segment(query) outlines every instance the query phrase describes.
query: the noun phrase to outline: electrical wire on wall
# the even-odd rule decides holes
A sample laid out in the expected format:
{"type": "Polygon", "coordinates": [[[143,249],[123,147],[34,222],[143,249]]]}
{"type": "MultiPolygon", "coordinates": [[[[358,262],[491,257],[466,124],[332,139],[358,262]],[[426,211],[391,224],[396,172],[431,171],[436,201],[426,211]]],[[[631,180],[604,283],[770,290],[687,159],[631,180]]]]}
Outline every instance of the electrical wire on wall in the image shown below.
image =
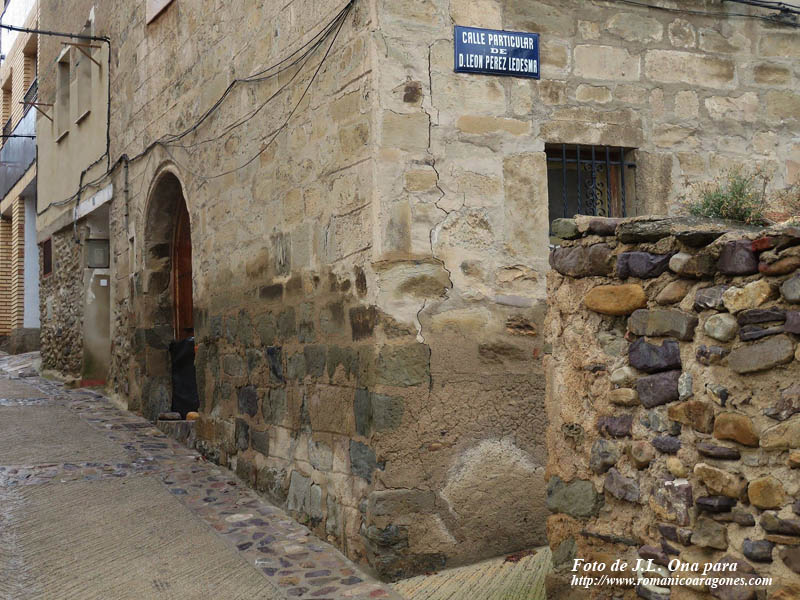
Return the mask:
{"type": "Polygon", "coordinates": [[[735,12],[711,12],[685,8],[666,6],[635,0],[609,0],[617,3],[673,13],[685,14],[713,18],[747,18],[765,21],[770,23],[792,27],[800,28],[800,23],[796,18],[800,13],[800,9],[778,2],[772,3],[755,0],[722,0],[726,2],[734,2],[760,8],[766,8],[780,11],[780,15],[769,15],[735,12]]]}
{"type": "MultiPolygon", "coordinates": [[[[283,59],[246,77],[233,79],[218,99],[190,126],[178,133],[167,134],[148,144],[142,151],[130,157],[125,153],[107,167],[106,172],[91,181],[82,182],[84,174],[104,157],[99,159],[82,172],[79,189],[68,198],[50,203],[40,214],[42,214],[52,206],[63,206],[75,201],[88,189],[95,188],[122,164],[127,165],[146,156],[157,146],[161,146],[174,162],[194,176],[203,181],[222,177],[246,167],[258,158],[275,140],[280,132],[284,130],[304,99],[327,59],[356,0],[350,0],[330,22],[304,44],[283,59]],[[316,51],[323,47],[326,41],[332,34],[332,39],[298,101],[282,124],[269,134],[269,140],[261,146],[257,153],[241,164],[224,172],[212,175],[197,173],[179,162],[169,148],[173,146],[188,150],[200,145],[219,140],[252,119],[295,80],[316,51]],[[277,76],[297,66],[297,69],[290,79],[258,106],[226,126],[219,135],[191,144],[178,143],[196,130],[219,109],[230,94],[238,85],[259,83],[277,76]]],[[[109,44],[110,57],[110,39],[43,30],[23,30],[34,33],[103,41],[109,44]]],[[[109,142],[106,154],[110,161],[109,142]]]]}
{"type": "MultiPolygon", "coordinates": [[[[203,181],[224,176],[248,166],[274,142],[280,132],[284,130],[304,99],[327,58],[356,0],[350,0],[334,18],[305,44],[278,62],[246,77],[233,79],[218,99],[191,125],[179,133],[167,134],[150,143],[139,153],[131,157],[124,154],[110,165],[110,123],[107,121],[107,152],[82,172],[78,190],[68,198],[50,203],[45,211],[51,206],[62,206],[74,201],[86,190],[97,186],[123,162],[128,164],[141,158],[160,145],[174,161],[193,175],[203,181]],[[254,118],[296,79],[314,54],[332,34],[332,39],[298,102],[294,106],[285,121],[268,135],[268,141],[264,143],[255,155],[236,167],[214,175],[206,175],[195,172],[181,164],[170,151],[171,147],[180,148],[188,152],[192,149],[221,139],[254,118]],[[199,129],[222,105],[234,89],[239,85],[263,82],[289,70],[298,67],[289,80],[256,107],[223,128],[221,133],[205,139],[188,143],[179,143],[185,138],[199,129]],[[83,183],[83,175],[104,158],[108,158],[106,172],[92,181],[83,183]]],[[[756,19],[792,27],[800,27],[794,18],[800,13],[800,9],[783,2],[772,2],[768,0],[722,0],[764,9],[776,10],[781,14],[771,16],[748,13],[728,12],[713,12],[664,6],[637,0],[611,0],[618,3],[650,9],[715,18],[739,17],[756,19]]],[[[109,45],[109,69],[110,67],[110,38],[1,25],[4,28],[17,31],[105,42],[109,45]]],[[[110,122],[110,93],[109,89],[109,118],[110,122]]]]}
{"type": "MultiPolygon", "coordinates": [[[[52,206],[64,206],[75,200],[83,189],[82,184],[83,178],[89,170],[93,168],[105,158],[107,162],[106,167],[106,172],[109,172],[110,159],[110,86],[107,86],[107,111],[106,134],[106,148],[104,153],[84,169],[82,170],[79,181],[79,191],[72,196],[63,200],[51,202],[44,210],[39,211],[37,202],[36,212],[37,216],[41,216],[52,206]]],[[[107,44],[108,49],[107,68],[110,76],[111,60],[111,43],[110,38],[103,36],[96,36],[40,29],[28,28],[4,24],[0,24],[0,28],[17,32],[90,41],[97,41],[107,44]]]]}
{"type": "MultiPolygon", "coordinates": [[[[300,55],[284,67],[267,75],[275,66],[263,70],[247,78],[234,80],[229,87],[231,90],[236,83],[254,83],[266,80],[299,64],[298,68],[291,78],[277,91],[272,94],[253,111],[227,127],[220,135],[192,145],[183,146],[187,148],[220,139],[235,129],[254,118],[267,104],[275,98],[292,83],[303,69],[310,57],[333,31],[333,35],[326,50],[299,99],[283,122],[271,135],[268,141],[251,157],[243,163],[231,169],[212,175],[203,175],[187,169],[190,173],[202,180],[216,179],[232,173],[246,167],[258,158],[275,140],[280,132],[284,130],[305,98],[326,61],[353,6],[355,0],[351,0],[319,35],[317,41],[313,42],[306,52],[294,52],[300,55]]],[[[170,146],[198,127],[199,123],[171,140],[162,141],[162,146],[170,146]]],[[[173,155],[167,151],[170,156],[175,160],[173,155]]],[[[225,93],[219,102],[223,101],[225,93]]],[[[288,59],[284,59],[279,65],[288,59]]]]}
{"type": "MultiPolygon", "coordinates": [[[[328,47],[300,97],[284,121],[272,134],[268,142],[262,145],[259,151],[243,163],[233,168],[214,175],[203,175],[190,171],[194,176],[204,180],[216,179],[227,175],[246,167],[264,153],[275,140],[280,132],[284,130],[288,125],[292,117],[302,103],[320,71],[334,45],[346,17],[352,4],[352,1],[345,10],[342,17],[339,21],[336,30],[328,47]]],[[[288,82],[283,88],[271,96],[250,116],[246,120],[241,120],[232,127],[238,127],[254,117],[271,99],[277,96],[288,84],[288,82]]],[[[303,64],[289,82],[293,81],[296,76],[302,69],[303,64]]],[[[168,152],[174,161],[176,159],[168,152]]],[[[215,139],[221,138],[224,133],[215,139]]]]}
{"type": "Polygon", "coordinates": [[[721,0],[724,2],[730,2],[757,7],[780,11],[783,15],[800,15],[800,6],[796,5],[791,5],[784,2],[778,2],[766,0],[721,0]]]}
{"type": "MultiPolygon", "coordinates": [[[[301,69],[309,58],[321,45],[331,32],[335,29],[339,30],[354,2],[352,0],[334,19],[304,45],[282,60],[245,78],[234,79],[214,105],[194,124],[179,134],[169,134],[160,139],[171,143],[181,139],[198,128],[220,105],[237,84],[246,83],[258,83],[274,77],[290,69],[302,61],[301,69]]],[[[288,82],[250,114],[255,116],[271,99],[288,86],[288,82]]],[[[248,119],[233,125],[231,129],[237,127],[248,119]]],[[[222,136],[225,132],[221,135],[208,141],[212,141],[222,136]]],[[[292,80],[297,76],[296,72],[292,80]]]]}

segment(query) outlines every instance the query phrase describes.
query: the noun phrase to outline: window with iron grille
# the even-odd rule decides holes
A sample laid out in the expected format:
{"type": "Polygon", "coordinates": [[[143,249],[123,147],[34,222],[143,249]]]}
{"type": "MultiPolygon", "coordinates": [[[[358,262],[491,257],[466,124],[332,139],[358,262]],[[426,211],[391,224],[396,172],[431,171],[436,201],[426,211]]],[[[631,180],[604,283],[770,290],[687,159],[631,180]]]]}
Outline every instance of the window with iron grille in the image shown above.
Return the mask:
{"type": "Polygon", "coordinates": [[[565,144],[546,144],[549,214],[550,222],[558,218],[570,218],[578,214],[608,217],[622,217],[635,214],[635,164],[633,160],[633,149],[620,147],[565,144]]]}

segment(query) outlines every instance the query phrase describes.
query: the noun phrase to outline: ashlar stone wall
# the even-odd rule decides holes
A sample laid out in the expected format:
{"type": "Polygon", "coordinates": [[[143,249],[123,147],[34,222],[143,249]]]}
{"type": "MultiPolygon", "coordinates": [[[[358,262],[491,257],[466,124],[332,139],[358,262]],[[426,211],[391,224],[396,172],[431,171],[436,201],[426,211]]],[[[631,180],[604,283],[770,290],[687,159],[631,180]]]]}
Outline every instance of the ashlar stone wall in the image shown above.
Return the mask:
{"type": "MultiPolygon", "coordinates": [[[[191,226],[196,368],[201,401],[196,446],[210,459],[234,469],[243,479],[356,560],[368,561],[362,526],[367,497],[387,459],[375,451],[372,432],[397,429],[405,415],[391,394],[378,394],[372,386],[380,372],[374,338],[377,325],[374,278],[371,267],[370,69],[367,35],[372,25],[369,3],[354,4],[333,43],[333,33],[299,66],[256,82],[238,84],[222,104],[196,131],[173,144],[157,145],[114,175],[115,197],[112,208],[114,348],[111,381],[133,408],[153,419],[170,405],[168,342],[172,339],[171,205],[178,196],[187,204],[191,226]],[[330,45],[326,61],[316,70],[330,45]]],[[[290,3],[252,2],[173,2],[156,20],[146,25],[144,3],[115,2],[97,21],[108,21],[118,63],[112,73],[111,155],[134,157],[153,141],[195,123],[221,95],[234,77],[246,77],[282,60],[318,35],[348,3],[296,0],[290,3]]],[[[410,381],[426,381],[427,355],[410,346],[410,381]]]]}
{"type": "MultiPolygon", "coordinates": [[[[94,32],[111,40],[109,162],[114,171],[80,196],[83,200],[111,182],[115,193],[110,203],[112,358],[109,386],[135,410],[154,420],[171,405],[168,345],[172,338],[171,244],[177,204],[185,201],[191,225],[194,317],[202,414],[197,426],[198,445],[209,458],[229,467],[356,560],[368,561],[363,524],[367,497],[387,459],[377,453],[373,438],[411,418],[390,394],[380,393],[371,386],[400,361],[400,385],[428,385],[427,352],[415,342],[380,355],[376,343],[375,278],[370,259],[372,239],[370,192],[372,188],[369,33],[374,24],[370,2],[355,2],[337,35],[327,35],[319,48],[282,73],[264,69],[300,52],[349,4],[345,1],[295,0],[291,2],[172,2],[152,23],[146,23],[145,2],[98,2],[46,2],[41,19],[53,29],[80,31],[89,13],[94,16],[94,32]],[[160,143],[196,122],[221,97],[232,79],[261,74],[260,80],[239,84],[194,132],[170,143],[160,143]]],[[[73,330],[79,335],[82,300],[72,287],[58,297],[60,280],[44,278],[42,297],[64,298],[68,305],[57,303],[43,333],[47,363],[64,371],[80,371],[80,359],[67,354],[73,330]]],[[[73,250],[55,239],[72,237],[71,227],[54,235],[55,276],[73,250]]],[[[52,102],[56,87],[54,66],[41,69],[41,101],[52,102]]],[[[43,64],[53,65],[61,44],[55,40],[42,49],[43,64]]]]}
{"type": "Polygon", "coordinates": [[[619,558],[631,566],[619,576],[638,576],[631,571],[637,558],[652,559],[658,574],[667,574],[670,561],[719,565],[735,563],[738,576],[758,575],[773,577],[769,598],[797,598],[800,569],[800,286],[800,227],[796,221],[762,230],[686,217],[618,220],[583,217],[559,223],[568,239],[551,253],[546,334],[553,353],[546,358],[548,430],[547,505],[551,512],[547,525],[555,572],[548,581],[548,598],[611,597],[665,599],[755,599],[758,588],[693,586],[672,588],[642,585],[626,590],[598,587],[587,590],[570,585],[576,557],[609,565],[619,558]]]}
{"type": "MultiPolygon", "coordinates": [[[[278,129],[301,97],[323,52],[318,51],[294,81],[291,72],[264,83],[240,85],[203,126],[176,144],[157,145],[115,174],[111,222],[115,357],[110,378],[115,389],[128,398],[129,406],[153,418],[170,405],[167,345],[170,334],[169,238],[153,232],[168,218],[159,181],[168,174],[178,179],[191,221],[198,382],[202,396],[197,445],[212,459],[232,467],[246,480],[354,558],[369,563],[385,578],[402,577],[544,543],[544,382],[539,361],[544,305],[518,292],[544,286],[527,262],[514,258],[498,305],[460,305],[457,311],[431,318],[421,308],[446,296],[453,284],[451,267],[427,249],[388,253],[376,201],[376,180],[388,174],[378,167],[377,122],[383,100],[376,92],[378,5],[356,0],[328,58],[286,128],[278,129]],[[274,93],[276,97],[243,126],[228,132],[227,127],[274,93]],[[479,343],[474,324],[488,332],[479,343]]],[[[176,1],[150,25],[144,25],[143,7],[123,2],[97,17],[121,43],[112,52],[111,156],[134,156],[156,138],[184,129],[222,94],[233,75],[250,74],[278,60],[315,35],[347,3],[295,1],[292,7],[229,2],[213,9],[176,1]],[[262,35],[267,22],[276,35],[262,35]]],[[[417,186],[429,186],[431,169],[421,164],[417,186]]],[[[390,152],[404,152],[404,142],[395,140],[390,152]]],[[[482,270],[480,254],[474,253],[472,267],[482,270]]],[[[401,223],[385,235],[403,236],[401,223]]],[[[516,190],[520,203],[525,195],[522,179],[516,190]]]]}

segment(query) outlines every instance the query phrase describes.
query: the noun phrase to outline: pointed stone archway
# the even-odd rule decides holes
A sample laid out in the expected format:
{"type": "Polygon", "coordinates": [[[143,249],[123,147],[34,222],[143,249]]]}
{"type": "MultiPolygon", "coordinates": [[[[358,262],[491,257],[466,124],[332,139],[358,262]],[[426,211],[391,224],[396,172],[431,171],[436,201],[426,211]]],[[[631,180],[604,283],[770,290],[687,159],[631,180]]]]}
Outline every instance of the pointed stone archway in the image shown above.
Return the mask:
{"type": "Polygon", "coordinates": [[[142,378],[140,410],[151,422],[156,420],[160,412],[170,411],[173,406],[170,347],[171,342],[193,336],[193,311],[191,222],[183,186],[176,172],[167,166],[156,175],[148,197],[144,223],[143,256],[143,268],[137,314],[137,334],[143,345],[139,365],[142,378]]]}

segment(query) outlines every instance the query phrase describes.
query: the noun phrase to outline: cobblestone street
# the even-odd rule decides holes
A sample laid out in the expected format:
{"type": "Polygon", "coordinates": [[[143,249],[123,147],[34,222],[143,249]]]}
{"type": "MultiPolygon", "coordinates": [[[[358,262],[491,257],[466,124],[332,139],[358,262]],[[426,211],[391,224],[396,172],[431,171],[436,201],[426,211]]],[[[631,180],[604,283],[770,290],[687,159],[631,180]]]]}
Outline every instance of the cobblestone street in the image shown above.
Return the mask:
{"type": "Polygon", "coordinates": [[[261,500],[229,471],[204,461],[198,454],[171,440],[146,420],[117,408],[103,396],[87,389],[67,390],[55,382],[6,370],[18,357],[0,357],[0,599],[13,600],[41,598],[76,599],[218,598],[321,599],[401,598],[394,591],[361,572],[357,566],[279,509],[261,500]]]}

